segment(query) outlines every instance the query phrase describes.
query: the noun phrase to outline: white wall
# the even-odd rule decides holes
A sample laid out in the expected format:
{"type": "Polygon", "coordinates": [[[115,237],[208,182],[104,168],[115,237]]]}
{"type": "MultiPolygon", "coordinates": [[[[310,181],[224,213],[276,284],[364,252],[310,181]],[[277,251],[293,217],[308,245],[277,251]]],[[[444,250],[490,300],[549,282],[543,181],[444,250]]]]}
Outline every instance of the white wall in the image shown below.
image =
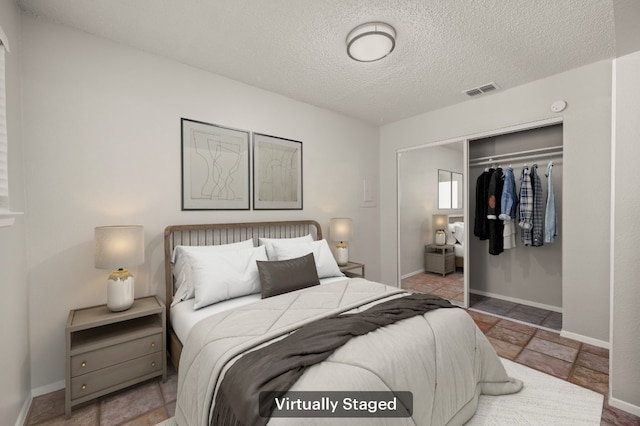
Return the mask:
{"type": "Polygon", "coordinates": [[[613,202],[614,212],[613,219],[614,223],[612,261],[612,314],[611,318],[612,344],[610,355],[610,402],[613,406],[624,409],[640,416],[640,318],[640,310],[637,305],[640,300],[640,243],[640,229],[637,225],[637,213],[640,208],[640,191],[638,191],[638,162],[640,158],[640,79],[640,51],[615,60],[614,89],[614,163],[615,179],[612,183],[614,194],[613,202]]]}
{"type": "Polygon", "coordinates": [[[378,208],[360,208],[362,179],[377,182],[379,133],[377,127],[102,39],[26,15],[22,19],[24,50],[24,91],[25,141],[29,219],[30,326],[32,386],[37,389],[64,379],[64,328],[69,309],[106,303],[106,271],[93,269],[93,234],[95,225],[134,223],[145,225],[146,265],[131,271],[136,277],[136,296],[164,293],[162,232],[165,226],[172,224],[299,219],[317,219],[327,233],[330,217],[352,217],[355,237],[350,242],[350,258],[366,263],[367,278],[379,279],[378,248],[378,208]],[[303,141],[304,211],[222,211],[182,212],[180,208],[180,121],[182,117],[303,141]]]}
{"type": "MultiPolygon", "coordinates": [[[[28,289],[26,259],[26,216],[17,216],[13,226],[0,228],[0,265],[2,289],[2,296],[0,300],[0,336],[0,360],[2,364],[0,371],[0,425],[14,425],[18,418],[25,415],[23,404],[28,398],[30,391],[30,378],[28,308],[28,289]]],[[[10,204],[13,211],[21,211],[25,209],[24,185],[23,144],[21,130],[22,122],[20,58],[22,51],[20,36],[20,12],[14,1],[2,0],[0,4],[0,25],[8,38],[11,51],[5,55],[6,75],[7,117],[10,204]]]]}
{"type": "Polygon", "coordinates": [[[462,209],[448,210],[440,210],[437,205],[438,191],[438,169],[448,170],[459,173],[464,173],[464,162],[462,149],[457,150],[445,146],[426,147],[402,153],[400,159],[400,237],[401,249],[400,247],[401,276],[409,275],[424,271],[424,245],[434,242],[435,231],[432,224],[432,214],[462,214],[462,209]]]}
{"type": "Polygon", "coordinates": [[[604,344],[609,341],[609,258],[608,225],[610,218],[609,202],[611,169],[610,165],[611,97],[611,61],[602,61],[548,78],[387,125],[381,127],[380,177],[381,221],[381,258],[383,282],[396,282],[396,218],[395,156],[398,149],[470,135],[539,120],[555,117],[549,108],[553,101],[563,99],[568,102],[568,107],[563,113],[564,169],[563,266],[563,330],[572,337],[585,338],[595,343],[604,344]]]}

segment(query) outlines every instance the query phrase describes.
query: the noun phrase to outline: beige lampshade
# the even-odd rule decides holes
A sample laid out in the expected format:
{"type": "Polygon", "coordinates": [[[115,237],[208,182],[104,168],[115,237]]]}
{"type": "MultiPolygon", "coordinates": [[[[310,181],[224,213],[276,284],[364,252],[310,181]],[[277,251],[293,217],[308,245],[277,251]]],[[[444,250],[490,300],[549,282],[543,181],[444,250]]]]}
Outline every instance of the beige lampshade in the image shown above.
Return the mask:
{"type": "Polygon", "coordinates": [[[352,225],[352,219],[348,218],[332,218],[330,221],[330,227],[329,232],[331,240],[344,242],[350,240],[352,236],[353,232],[352,225]]]}
{"type": "Polygon", "coordinates": [[[436,230],[443,230],[447,228],[448,222],[448,216],[446,215],[433,215],[432,218],[433,229],[436,230]]]}
{"type": "Polygon", "coordinates": [[[136,266],[144,263],[144,235],[143,226],[137,225],[129,225],[127,226],[103,226],[95,228],[95,267],[99,269],[115,269],[136,266]]]}

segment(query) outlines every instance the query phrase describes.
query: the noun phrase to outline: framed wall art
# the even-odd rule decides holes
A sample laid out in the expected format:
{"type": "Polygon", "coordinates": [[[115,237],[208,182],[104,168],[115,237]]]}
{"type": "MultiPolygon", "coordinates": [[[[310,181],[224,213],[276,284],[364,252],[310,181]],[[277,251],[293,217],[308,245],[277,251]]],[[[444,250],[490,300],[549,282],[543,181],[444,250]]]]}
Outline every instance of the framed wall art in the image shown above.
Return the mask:
{"type": "Polygon", "coordinates": [[[303,209],[302,142],[258,133],[253,133],[253,188],[254,200],[253,205],[256,210],[303,209]]]}
{"type": "Polygon", "coordinates": [[[225,127],[213,124],[181,118],[182,157],[182,210],[250,210],[250,187],[249,132],[225,127]]]}

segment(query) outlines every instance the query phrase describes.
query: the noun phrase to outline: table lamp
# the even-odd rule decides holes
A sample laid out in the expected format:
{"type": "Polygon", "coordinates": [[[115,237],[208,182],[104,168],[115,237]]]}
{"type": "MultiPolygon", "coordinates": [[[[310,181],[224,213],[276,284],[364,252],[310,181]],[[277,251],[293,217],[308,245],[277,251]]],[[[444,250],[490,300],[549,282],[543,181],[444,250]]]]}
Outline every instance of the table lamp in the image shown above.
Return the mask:
{"type": "Polygon", "coordinates": [[[345,266],[348,262],[348,248],[346,243],[352,236],[352,220],[349,218],[332,218],[330,221],[330,228],[329,232],[331,240],[339,242],[336,246],[336,261],[339,266],[345,266]]]}
{"type": "Polygon", "coordinates": [[[95,267],[99,269],[112,269],[107,282],[107,306],[111,311],[116,312],[127,310],[134,302],[134,279],[132,275],[126,268],[139,265],[144,263],[144,239],[143,226],[137,225],[127,226],[103,226],[95,228],[95,267]]]}
{"type": "Polygon", "coordinates": [[[440,245],[444,245],[446,242],[446,236],[445,229],[448,224],[448,215],[433,215],[432,218],[433,228],[435,231],[435,244],[440,245]]]}

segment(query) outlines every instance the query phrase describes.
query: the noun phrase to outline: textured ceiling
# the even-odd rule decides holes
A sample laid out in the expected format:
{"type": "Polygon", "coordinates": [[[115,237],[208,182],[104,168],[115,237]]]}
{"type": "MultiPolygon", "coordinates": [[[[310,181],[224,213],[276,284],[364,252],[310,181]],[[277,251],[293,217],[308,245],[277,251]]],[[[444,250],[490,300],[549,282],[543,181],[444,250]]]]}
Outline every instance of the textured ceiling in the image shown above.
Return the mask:
{"type": "Polygon", "coordinates": [[[379,125],[467,100],[461,91],[493,81],[505,89],[584,65],[615,56],[614,6],[612,0],[242,0],[18,0],[23,9],[36,15],[261,88],[379,125]],[[385,21],[397,30],[396,49],[386,58],[373,64],[352,61],[346,54],[345,39],[351,29],[367,21],[385,21]]]}

